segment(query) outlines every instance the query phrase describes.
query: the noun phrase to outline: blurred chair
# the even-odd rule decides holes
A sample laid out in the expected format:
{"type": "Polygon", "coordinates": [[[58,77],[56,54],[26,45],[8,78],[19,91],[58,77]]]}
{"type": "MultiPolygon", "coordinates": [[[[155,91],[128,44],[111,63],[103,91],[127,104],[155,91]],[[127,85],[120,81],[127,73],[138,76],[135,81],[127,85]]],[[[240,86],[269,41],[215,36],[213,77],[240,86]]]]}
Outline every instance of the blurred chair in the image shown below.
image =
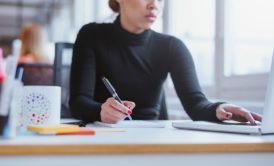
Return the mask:
{"type": "Polygon", "coordinates": [[[72,118],[69,108],[69,99],[70,93],[69,89],[70,85],[70,69],[72,58],[72,52],[73,44],[71,43],[67,43],[59,42],[55,44],[55,52],[54,67],[54,71],[53,84],[61,87],[61,117],[64,118],[72,118]]]}
{"type": "Polygon", "coordinates": [[[18,64],[16,72],[16,79],[18,76],[19,72],[19,68],[23,68],[24,70],[22,77],[22,81],[24,85],[53,85],[53,65],[49,64],[41,63],[22,63],[18,64]]]}

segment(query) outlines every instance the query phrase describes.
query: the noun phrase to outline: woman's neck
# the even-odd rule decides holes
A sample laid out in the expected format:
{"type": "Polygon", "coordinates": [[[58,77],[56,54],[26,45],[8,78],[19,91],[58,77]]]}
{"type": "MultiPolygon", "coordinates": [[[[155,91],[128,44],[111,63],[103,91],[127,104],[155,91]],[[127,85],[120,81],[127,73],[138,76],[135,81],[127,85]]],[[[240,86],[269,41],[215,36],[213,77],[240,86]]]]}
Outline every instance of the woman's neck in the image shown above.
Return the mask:
{"type": "Polygon", "coordinates": [[[138,34],[142,33],[147,29],[140,28],[136,26],[132,23],[125,17],[124,18],[122,14],[120,17],[120,20],[122,28],[129,32],[134,34],[138,34]]]}

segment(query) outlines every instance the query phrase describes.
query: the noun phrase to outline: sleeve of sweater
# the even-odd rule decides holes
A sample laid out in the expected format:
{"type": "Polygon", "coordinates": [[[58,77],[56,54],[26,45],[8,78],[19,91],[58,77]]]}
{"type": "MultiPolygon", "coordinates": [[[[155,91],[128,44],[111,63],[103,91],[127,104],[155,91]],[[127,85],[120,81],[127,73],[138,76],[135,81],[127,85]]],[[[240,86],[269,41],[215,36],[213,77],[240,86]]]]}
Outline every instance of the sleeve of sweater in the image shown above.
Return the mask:
{"type": "Polygon", "coordinates": [[[170,63],[170,71],[172,80],[175,87],[176,92],[185,110],[192,120],[200,120],[215,121],[219,121],[216,116],[216,110],[217,106],[221,104],[221,102],[213,103],[207,100],[207,99],[203,93],[199,84],[195,69],[193,60],[189,51],[185,45],[177,38],[171,38],[170,43],[170,47],[169,47],[171,54],[170,63]]]}
{"type": "Polygon", "coordinates": [[[87,122],[92,122],[100,119],[101,102],[100,104],[94,100],[96,71],[96,66],[95,53],[94,49],[96,42],[96,35],[95,28],[96,24],[89,24],[82,27],[77,36],[76,42],[75,42],[73,50],[73,54],[71,67],[70,86],[70,99],[69,103],[70,105],[70,109],[72,116],[76,118],[81,119],[87,122]]]}

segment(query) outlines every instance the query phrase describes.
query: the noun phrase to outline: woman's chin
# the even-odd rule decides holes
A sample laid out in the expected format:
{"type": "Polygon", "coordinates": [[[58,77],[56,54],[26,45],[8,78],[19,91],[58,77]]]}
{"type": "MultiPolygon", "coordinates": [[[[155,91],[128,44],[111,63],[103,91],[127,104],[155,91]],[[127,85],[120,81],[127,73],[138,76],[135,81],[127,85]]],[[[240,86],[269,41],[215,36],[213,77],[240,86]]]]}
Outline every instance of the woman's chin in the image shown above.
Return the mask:
{"type": "Polygon", "coordinates": [[[147,23],[143,25],[142,28],[143,29],[145,30],[150,29],[153,23],[147,23]]]}

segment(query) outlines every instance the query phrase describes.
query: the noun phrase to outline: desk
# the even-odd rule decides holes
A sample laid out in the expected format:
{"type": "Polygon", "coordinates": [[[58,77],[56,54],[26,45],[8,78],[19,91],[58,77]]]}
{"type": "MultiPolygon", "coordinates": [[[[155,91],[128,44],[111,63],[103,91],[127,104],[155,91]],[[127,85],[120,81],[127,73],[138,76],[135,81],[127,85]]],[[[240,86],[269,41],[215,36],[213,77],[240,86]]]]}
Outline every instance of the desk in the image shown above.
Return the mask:
{"type": "Polygon", "coordinates": [[[127,132],[99,132],[94,136],[52,136],[22,135],[10,140],[0,140],[0,158],[1,166],[11,166],[15,165],[26,166],[34,165],[43,166],[63,165],[67,166],[84,165],[104,165],[113,166],[117,165],[122,166],[137,166],[154,165],[158,166],[167,165],[219,165],[217,166],[244,165],[252,166],[259,165],[273,165],[274,161],[274,135],[263,136],[231,134],[208,132],[184,130],[173,129],[169,120],[162,123],[168,123],[167,128],[148,128],[142,129],[138,128],[132,129],[127,129],[127,132]]]}

